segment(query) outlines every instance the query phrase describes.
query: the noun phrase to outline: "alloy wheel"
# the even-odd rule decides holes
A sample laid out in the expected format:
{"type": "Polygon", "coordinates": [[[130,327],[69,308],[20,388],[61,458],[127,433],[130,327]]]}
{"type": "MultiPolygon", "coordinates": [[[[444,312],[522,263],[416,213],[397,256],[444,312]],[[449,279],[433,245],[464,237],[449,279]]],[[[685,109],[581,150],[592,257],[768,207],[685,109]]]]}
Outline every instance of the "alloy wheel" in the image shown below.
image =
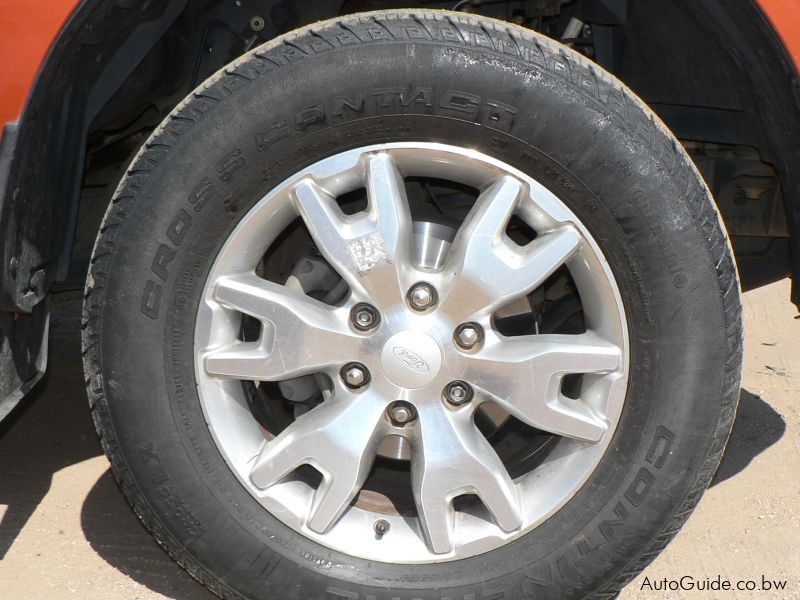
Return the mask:
{"type": "Polygon", "coordinates": [[[495,549],[535,528],[567,502],[587,479],[610,444],[624,404],[628,371],[628,344],[625,314],[615,280],[589,230],[551,191],[509,165],[469,149],[429,143],[398,143],[350,150],[318,162],[274,188],[244,216],[223,247],[210,272],[195,326],[196,374],[203,409],[218,448],[243,485],[273,515],[298,532],[334,550],[382,562],[427,563],[458,559],[495,549]],[[299,223],[313,243],[312,261],[331,281],[324,294],[310,294],[295,275],[278,282],[265,276],[263,260],[290,227],[299,223]],[[456,227],[415,219],[406,190],[409,178],[428,178],[476,189],[474,204],[456,227]],[[539,329],[533,298],[549,279],[565,271],[579,299],[582,328],[576,333],[549,332],[539,329]],[[495,430],[511,420],[552,440],[542,458],[525,471],[510,469],[479,422],[481,415],[494,415],[495,430]],[[269,406],[276,391],[312,388],[315,401],[279,425],[255,415],[254,402],[269,406]],[[378,458],[384,457],[406,470],[411,503],[405,504],[369,485],[378,458]],[[504,313],[521,302],[532,311],[534,328],[512,336],[500,324],[504,313]],[[363,188],[367,206],[346,211],[341,199],[363,188]],[[527,241],[515,241],[508,231],[513,220],[531,232],[527,241]]]}

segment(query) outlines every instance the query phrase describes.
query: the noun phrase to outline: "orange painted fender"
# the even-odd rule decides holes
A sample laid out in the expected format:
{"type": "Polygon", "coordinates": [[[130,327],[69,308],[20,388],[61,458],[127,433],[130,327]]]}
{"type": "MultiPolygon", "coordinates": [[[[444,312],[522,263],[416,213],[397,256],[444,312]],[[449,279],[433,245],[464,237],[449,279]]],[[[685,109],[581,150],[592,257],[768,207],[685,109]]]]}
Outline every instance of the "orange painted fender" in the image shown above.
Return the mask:
{"type": "Polygon", "coordinates": [[[69,16],[79,4],[79,0],[0,0],[0,55],[2,62],[0,69],[0,133],[4,124],[19,118],[38,72],[46,57],[48,52],[69,16]]]}
{"type": "Polygon", "coordinates": [[[757,0],[757,3],[766,15],[779,36],[798,71],[800,71],[800,0],[757,0]]]}

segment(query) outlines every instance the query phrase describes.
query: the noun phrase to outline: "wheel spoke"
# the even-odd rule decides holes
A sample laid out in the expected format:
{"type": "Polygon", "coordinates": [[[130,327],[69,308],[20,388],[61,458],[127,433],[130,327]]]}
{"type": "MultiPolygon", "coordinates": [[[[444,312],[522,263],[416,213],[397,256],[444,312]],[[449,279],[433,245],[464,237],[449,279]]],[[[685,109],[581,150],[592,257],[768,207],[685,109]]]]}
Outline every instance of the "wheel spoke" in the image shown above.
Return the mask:
{"type": "Polygon", "coordinates": [[[493,312],[502,306],[536,289],[580,247],[581,239],[577,231],[568,225],[541,235],[522,248],[510,241],[505,234],[505,230],[518,205],[523,193],[523,185],[517,180],[508,176],[502,178],[480,196],[465,223],[459,231],[451,249],[453,281],[451,288],[446,294],[446,312],[457,321],[473,320],[493,312]]]}
{"type": "Polygon", "coordinates": [[[606,422],[583,401],[565,397],[561,392],[562,378],[568,374],[596,374],[609,373],[620,367],[621,349],[591,333],[577,335],[549,334],[516,338],[489,345],[478,354],[466,357],[467,364],[465,376],[484,396],[498,403],[510,413],[533,427],[559,435],[583,441],[598,442],[608,428],[606,422]]]}
{"type": "Polygon", "coordinates": [[[381,425],[386,403],[376,395],[365,394],[358,397],[327,401],[297,419],[275,439],[265,444],[250,473],[250,479],[260,489],[268,488],[302,465],[311,465],[322,474],[323,480],[316,492],[306,523],[314,531],[325,534],[344,512],[361,488],[371,468],[381,436],[381,425]]]}
{"type": "Polygon", "coordinates": [[[453,498],[465,494],[476,494],[492,515],[499,527],[505,531],[512,531],[521,526],[522,518],[518,490],[498,456],[472,422],[471,417],[465,411],[457,415],[438,403],[425,409],[420,415],[420,439],[412,454],[412,482],[414,495],[424,536],[431,551],[440,554],[450,552],[453,548],[454,519],[453,498]]]}
{"type": "Polygon", "coordinates": [[[361,299],[380,305],[395,303],[401,299],[406,285],[404,274],[412,264],[410,247],[411,221],[404,180],[391,157],[385,153],[368,157],[366,180],[368,207],[366,213],[345,217],[331,196],[311,180],[302,180],[294,189],[295,203],[321,253],[361,299]]]}
{"type": "Polygon", "coordinates": [[[214,288],[214,298],[222,305],[262,320],[263,332],[259,342],[246,342],[236,341],[225,347],[208,352],[205,357],[205,368],[209,374],[232,378],[265,381],[278,381],[324,370],[342,363],[347,356],[356,352],[361,340],[348,330],[341,317],[335,315],[335,309],[310,298],[252,274],[219,279],[214,288]]]}

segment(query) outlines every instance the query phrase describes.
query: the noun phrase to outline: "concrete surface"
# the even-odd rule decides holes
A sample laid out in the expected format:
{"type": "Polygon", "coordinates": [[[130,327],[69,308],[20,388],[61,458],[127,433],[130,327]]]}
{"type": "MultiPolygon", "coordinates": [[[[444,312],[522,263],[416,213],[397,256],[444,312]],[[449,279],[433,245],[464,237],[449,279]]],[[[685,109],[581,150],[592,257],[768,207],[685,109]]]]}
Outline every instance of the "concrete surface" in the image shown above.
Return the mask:
{"type": "MultiPolygon", "coordinates": [[[[159,598],[208,599],[212,596],[179,569],[143,530],[118,491],[96,442],[83,390],[77,322],[78,298],[60,295],[54,312],[51,358],[54,368],[31,397],[0,430],[0,597],[12,599],[155,599],[159,598]]],[[[789,284],[785,281],[745,295],[745,369],[742,401],[729,449],[713,485],[690,520],[671,545],[620,597],[625,600],[648,598],[800,598],[800,322],[788,302],[789,284]],[[664,592],[641,589],[646,577],[652,587],[664,578],[675,580],[684,577],[737,580],[788,579],[788,588],[780,592],[664,592]]]]}

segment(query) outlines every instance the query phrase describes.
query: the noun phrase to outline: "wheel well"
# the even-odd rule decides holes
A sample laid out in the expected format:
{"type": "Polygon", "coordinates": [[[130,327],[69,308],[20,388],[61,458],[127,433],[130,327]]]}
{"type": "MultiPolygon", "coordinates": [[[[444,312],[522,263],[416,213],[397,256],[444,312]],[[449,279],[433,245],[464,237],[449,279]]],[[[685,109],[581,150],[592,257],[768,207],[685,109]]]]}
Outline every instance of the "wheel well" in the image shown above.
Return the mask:
{"type": "MultiPolygon", "coordinates": [[[[454,8],[456,0],[405,1],[401,0],[238,0],[234,2],[171,0],[141,4],[128,0],[85,0],[60,36],[40,74],[20,124],[0,225],[6,238],[0,283],[0,308],[28,312],[45,295],[53,281],[62,287],[82,287],[101,217],[127,165],[152,130],[200,82],[233,59],[268,39],[306,24],[348,12],[392,8],[454,8]]],[[[793,142],[800,134],[800,100],[795,69],[770,25],[752,1],[733,3],[717,0],[510,0],[497,2],[459,1],[460,8],[515,22],[567,42],[615,74],[645,100],[684,143],[712,189],[730,233],[745,288],[756,287],[800,269],[800,149],[793,142]]],[[[792,298],[800,302],[797,285],[792,298]]]]}

